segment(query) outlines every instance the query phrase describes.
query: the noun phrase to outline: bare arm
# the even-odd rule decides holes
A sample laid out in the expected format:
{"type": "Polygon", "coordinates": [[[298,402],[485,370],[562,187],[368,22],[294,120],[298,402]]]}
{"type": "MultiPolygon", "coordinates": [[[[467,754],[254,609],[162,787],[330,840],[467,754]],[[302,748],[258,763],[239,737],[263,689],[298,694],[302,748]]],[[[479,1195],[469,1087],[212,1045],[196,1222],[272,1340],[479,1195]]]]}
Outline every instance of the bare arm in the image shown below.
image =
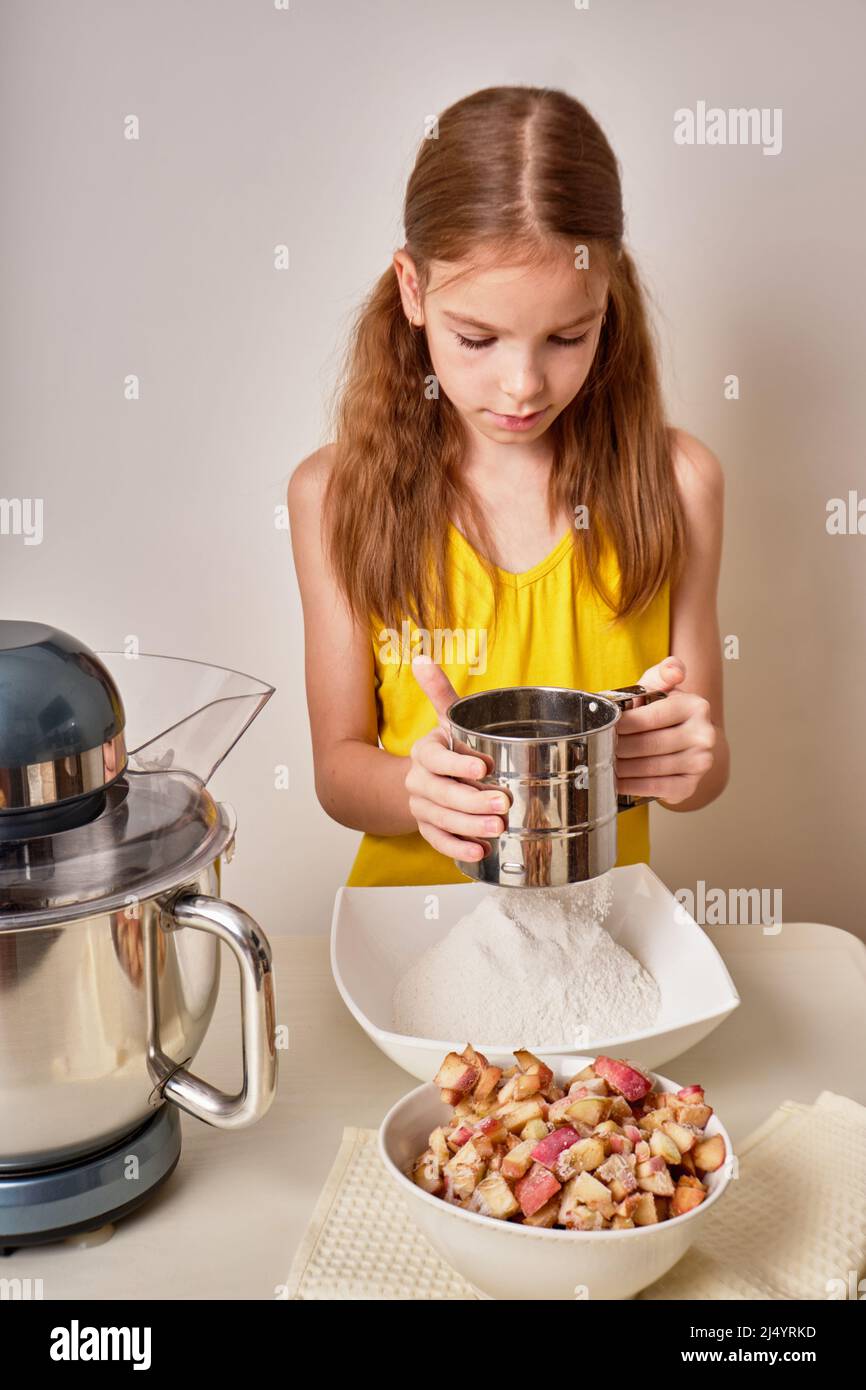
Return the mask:
{"type": "Polygon", "coordinates": [[[352,619],[324,556],[321,540],[321,504],[333,447],[329,445],[306,458],[291,476],[287,494],[293,553],[304,614],[306,691],[313,749],[316,793],[325,812],[339,823],[375,835],[400,835],[419,829],[409,807],[409,793],[404,785],[411,758],[398,757],[379,747],[375,703],[373,656],[369,633],[362,631],[352,619]]]}
{"type": "Polygon", "coordinates": [[[721,559],[724,511],[724,477],[719,459],[700,441],[680,429],[676,437],[675,466],[688,526],[687,559],[680,581],[672,593],[670,651],[682,658],[688,674],[683,688],[708,700],[717,737],[713,749],[714,761],[692,797],[675,804],[660,803],[669,810],[680,812],[698,810],[716,799],[727,785],[730,767],[730,751],[724,728],[723,686],[723,662],[717,612],[717,593],[721,559]]]}

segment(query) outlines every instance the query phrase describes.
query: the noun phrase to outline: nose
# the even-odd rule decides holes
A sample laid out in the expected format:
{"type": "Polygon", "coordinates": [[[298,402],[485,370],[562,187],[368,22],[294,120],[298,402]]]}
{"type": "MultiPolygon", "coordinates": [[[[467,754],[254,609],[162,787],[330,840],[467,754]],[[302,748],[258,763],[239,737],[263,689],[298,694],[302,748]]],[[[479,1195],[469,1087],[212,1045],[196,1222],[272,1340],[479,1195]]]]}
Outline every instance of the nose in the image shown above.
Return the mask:
{"type": "Polygon", "coordinates": [[[500,381],[500,389],[504,397],[514,403],[520,413],[527,413],[538,399],[543,389],[544,378],[530,350],[517,350],[510,360],[504,367],[500,381]]]}

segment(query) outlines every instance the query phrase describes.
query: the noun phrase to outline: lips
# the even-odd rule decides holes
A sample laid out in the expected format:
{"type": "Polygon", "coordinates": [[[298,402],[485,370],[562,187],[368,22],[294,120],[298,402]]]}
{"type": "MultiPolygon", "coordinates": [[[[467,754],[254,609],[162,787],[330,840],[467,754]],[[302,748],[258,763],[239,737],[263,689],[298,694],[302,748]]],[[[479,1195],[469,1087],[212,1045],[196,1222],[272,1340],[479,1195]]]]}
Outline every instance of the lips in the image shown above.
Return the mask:
{"type": "Polygon", "coordinates": [[[487,412],[494,423],[501,428],[518,431],[531,428],[545,414],[547,406],[540,410],[527,415],[521,416],[498,414],[491,411],[487,412]]]}

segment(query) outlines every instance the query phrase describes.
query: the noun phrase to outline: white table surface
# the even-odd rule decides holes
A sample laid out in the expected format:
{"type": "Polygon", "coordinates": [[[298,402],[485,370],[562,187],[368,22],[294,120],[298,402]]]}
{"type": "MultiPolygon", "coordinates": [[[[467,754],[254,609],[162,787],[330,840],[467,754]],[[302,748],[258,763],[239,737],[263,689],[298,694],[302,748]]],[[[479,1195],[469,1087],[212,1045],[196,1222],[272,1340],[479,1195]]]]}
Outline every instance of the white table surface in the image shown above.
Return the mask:
{"type": "MultiPolygon", "coordinates": [[[[344,1126],[376,1127],[389,1106],[417,1083],[376,1050],[343,1006],[331,978],[325,936],[273,938],[278,1022],[289,1026],[289,1049],[280,1054],[279,1092],[266,1119],[242,1132],[224,1133],[183,1115],[183,1149],[177,1169],[160,1193],[120,1223],[110,1241],[86,1250],[63,1244],[18,1250],[0,1263],[0,1277],[41,1279],[44,1299],[275,1299],[286,1282],[292,1259],[337,1151],[344,1126]]],[[[777,935],[763,935],[759,925],[706,928],[726,962],[743,1002],[730,1018],[698,1046],[661,1068],[682,1084],[702,1083],[736,1144],[786,1098],[810,1102],[825,1088],[866,1103],[866,946],[850,934],[823,924],[785,924],[777,935]]],[[[211,1028],[194,1065],[198,1074],[230,1090],[240,1081],[237,972],[224,952],[222,986],[211,1028]]]]}

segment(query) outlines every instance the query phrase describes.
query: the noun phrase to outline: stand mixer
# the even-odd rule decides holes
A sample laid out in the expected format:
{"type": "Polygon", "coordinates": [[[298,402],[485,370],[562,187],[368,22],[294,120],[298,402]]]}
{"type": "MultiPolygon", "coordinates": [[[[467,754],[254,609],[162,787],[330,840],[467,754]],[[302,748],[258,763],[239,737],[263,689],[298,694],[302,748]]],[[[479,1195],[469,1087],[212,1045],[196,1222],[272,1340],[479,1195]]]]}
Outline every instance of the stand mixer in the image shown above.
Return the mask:
{"type": "Polygon", "coordinates": [[[181,1151],[179,1109],[218,1128],[238,1129],[262,1118],[274,1098],[277,1074],[273,976],[268,939],[248,914],[220,897],[221,862],[233,856],[236,820],[231,806],[214,801],[205,784],[273,693],[273,687],[237,672],[179,658],[92,651],[72,635],[39,623],[0,620],[0,1253],[105,1227],[143,1204],[173,1172],[181,1151]],[[218,993],[221,942],[238,960],[241,981],[243,1081],[237,1094],[227,1094],[188,1070],[207,1031],[218,993]]]}

